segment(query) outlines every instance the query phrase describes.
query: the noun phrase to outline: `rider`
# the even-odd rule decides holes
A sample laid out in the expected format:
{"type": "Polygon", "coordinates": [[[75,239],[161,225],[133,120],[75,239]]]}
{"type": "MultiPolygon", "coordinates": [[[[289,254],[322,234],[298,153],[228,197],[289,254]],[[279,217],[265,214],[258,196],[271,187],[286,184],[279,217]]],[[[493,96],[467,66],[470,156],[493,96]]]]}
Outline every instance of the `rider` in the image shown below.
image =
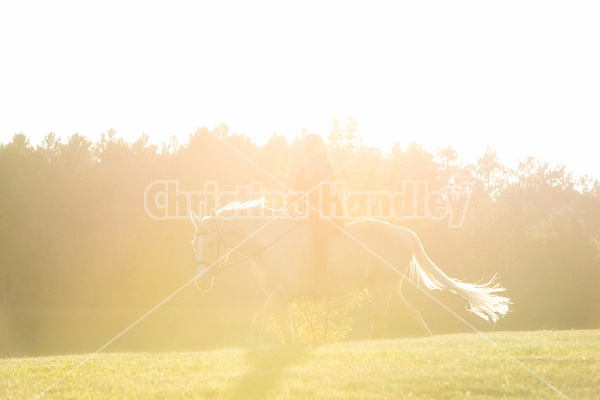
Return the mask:
{"type": "Polygon", "coordinates": [[[344,224],[342,204],[335,187],[334,169],[328,158],[325,143],[319,135],[309,133],[304,140],[305,167],[300,170],[296,177],[294,188],[294,192],[302,197],[296,197],[297,202],[304,206],[305,213],[313,233],[313,237],[315,257],[315,285],[321,293],[326,281],[326,272],[328,253],[328,244],[330,239],[341,232],[344,224]]]}

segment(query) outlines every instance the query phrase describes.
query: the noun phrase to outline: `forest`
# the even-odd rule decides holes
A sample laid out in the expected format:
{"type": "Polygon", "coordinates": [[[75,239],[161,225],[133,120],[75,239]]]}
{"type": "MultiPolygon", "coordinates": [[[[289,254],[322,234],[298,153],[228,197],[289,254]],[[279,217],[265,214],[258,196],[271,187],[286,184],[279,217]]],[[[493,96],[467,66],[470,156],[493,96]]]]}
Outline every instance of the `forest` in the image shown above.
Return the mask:
{"type": "MultiPolygon", "coordinates": [[[[130,143],[110,129],[96,143],[77,133],[62,141],[51,133],[40,143],[33,146],[25,135],[17,133],[9,143],[0,145],[0,353],[39,353],[69,350],[94,350],[194,277],[193,224],[187,219],[154,220],[145,212],[144,193],[150,182],[161,180],[178,181],[180,190],[201,191],[206,182],[217,182],[220,190],[234,190],[236,186],[260,181],[266,190],[285,190],[303,164],[302,133],[292,140],[274,133],[265,144],[257,145],[249,136],[231,132],[225,124],[213,128],[201,127],[184,143],[173,141],[155,146],[146,135],[130,143]]],[[[567,167],[532,158],[521,159],[517,168],[506,167],[490,147],[473,162],[467,164],[451,146],[430,152],[417,143],[402,143],[402,135],[388,152],[367,145],[354,120],[334,121],[330,132],[323,133],[332,163],[340,168],[337,178],[353,191],[402,191],[404,181],[426,181],[430,191],[469,193],[470,199],[460,226],[450,226],[448,219],[408,219],[392,221],[416,231],[433,261],[452,277],[471,282],[484,282],[496,275],[513,303],[510,313],[495,325],[477,320],[466,311],[463,300],[448,293],[432,293],[480,330],[597,329],[600,323],[600,182],[594,177],[574,176],[567,167]]],[[[246,262],[217,275],[214,290],[204,293],[189,285],[115,344],[118,348],[168,349],[241,344],[249,338],[249,322],[265,297],[246,262]]],[[[405,281],[405,297],[418,308],[434,333],[470,331],[468,327],[405,281]]],[[[418,335],[417,331],[400,307],[393,308],[389,336],[418,335]]],[[[368,332],[368,306],[355,310],[353,338],[368,332]]],[[[355,218],[368,214],[359,204],[347,213],[355,218]]]]}

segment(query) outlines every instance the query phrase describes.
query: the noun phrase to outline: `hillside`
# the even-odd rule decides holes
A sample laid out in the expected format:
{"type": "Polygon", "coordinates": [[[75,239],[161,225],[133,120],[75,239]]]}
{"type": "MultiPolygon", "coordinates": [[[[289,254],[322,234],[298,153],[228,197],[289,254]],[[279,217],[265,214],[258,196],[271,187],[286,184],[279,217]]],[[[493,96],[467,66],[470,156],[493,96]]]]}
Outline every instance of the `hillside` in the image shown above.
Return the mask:
{"type": "MultiPolygon", "coordinates": [[[[318,398],[371,399],[429,398],[442,399],[483,398],[538,399],[561,398],[558,394],[479,335],[473,334],[456,334],[426,338],[347,342],[319,345],[272,346],[261,349],[219,349],[203,352],[141,353],[114,353],[98,354],[46,393],[41,398],[114,399],[128,398],[229,399],[249,399],[278,398],[295,399],[318,398]]],[[[600,397],[600,330],[580,331],[500,332],[488,335],[491,339],[553,385],[566,396],[573,399],[592,399],[600,397]]],[[[3,359],[0,364],[0,398],[31,399],[90,355],[83,354],[46,357],[3,359]]]]}

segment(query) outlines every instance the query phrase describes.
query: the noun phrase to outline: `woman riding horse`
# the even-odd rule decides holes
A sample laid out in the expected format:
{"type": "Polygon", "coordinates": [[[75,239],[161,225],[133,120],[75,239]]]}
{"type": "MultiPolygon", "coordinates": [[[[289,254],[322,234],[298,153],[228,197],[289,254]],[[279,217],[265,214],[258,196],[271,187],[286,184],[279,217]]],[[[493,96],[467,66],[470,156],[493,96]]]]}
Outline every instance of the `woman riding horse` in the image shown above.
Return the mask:
{"type": "Polygon", "coordinates": [[[328,254],[327,250],[330,239],[342,232],[344,224],[342,203],[336,190],[333,165],[328,158],[325,144],[322,138],[315,134],[310,134],[305,137],[304,143],[305,165],[297,174],[294,186],[294,201],[290,207],[298,203],[299,209],[303,209],[313,234],[315,277],[315,289],[317,293],[322,293],[322,289],[326,285],[328,254]]]}

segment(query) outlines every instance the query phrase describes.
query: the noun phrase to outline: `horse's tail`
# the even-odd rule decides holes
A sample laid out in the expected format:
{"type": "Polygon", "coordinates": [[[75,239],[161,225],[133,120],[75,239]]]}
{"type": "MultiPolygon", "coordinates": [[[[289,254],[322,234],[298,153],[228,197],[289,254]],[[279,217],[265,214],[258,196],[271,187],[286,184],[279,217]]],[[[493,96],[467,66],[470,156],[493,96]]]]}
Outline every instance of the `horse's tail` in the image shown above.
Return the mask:
{"type": "Polygon", "coordinates": [[[496,275],[488,282],[484,284],[473,284],[459,281],[448,276],[433,263],[426,253],[421,242],[415,233],[405,228],[399,227],[410,239],[413,247],[413,259],[411,263],[411,276],[413,276],[417,271],[418,275],[429,289],[447,289],[464,297],[470,304],[470,311],[486,320],[496,321],[508,312],[510,299],[496,294],[495,293],[506,290],[494,281],[496,281],[496,275]]]}

